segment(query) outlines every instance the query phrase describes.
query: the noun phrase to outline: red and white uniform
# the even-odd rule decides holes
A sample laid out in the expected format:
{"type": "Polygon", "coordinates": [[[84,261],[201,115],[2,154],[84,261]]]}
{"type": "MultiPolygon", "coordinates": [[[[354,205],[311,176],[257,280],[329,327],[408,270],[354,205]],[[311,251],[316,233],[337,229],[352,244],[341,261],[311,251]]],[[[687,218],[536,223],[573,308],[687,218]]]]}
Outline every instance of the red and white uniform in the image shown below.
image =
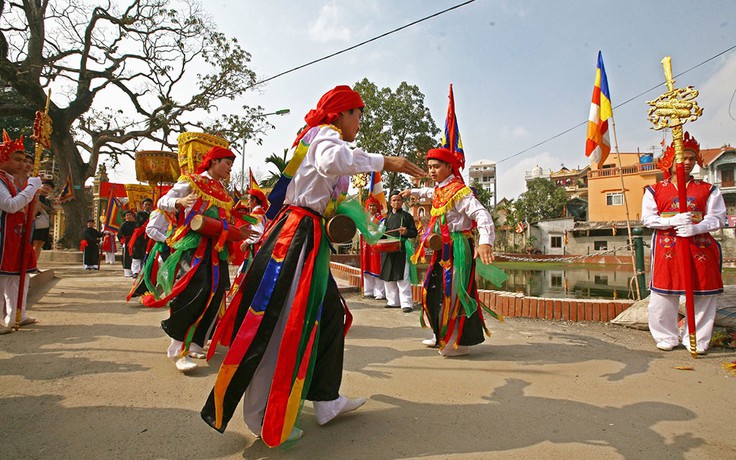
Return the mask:
{"type": "Polygon", "coordinates": [[[105,254],[107,264],[114,264],[115,260],[115,255],[117,248],[115,238],[115,234],[109,230],[104,230],[104,236],[102,242],[102,250],[105,254]]]}
{"type": "MultiPolygon", "coordinates": [[[[695,310],[697,349],[707,350],[710,340],[715,316],[716,296],[723,291],[721,272],[722,259],[720,245],[709,233],[722,227],[725,221],[726,209],[723,198],[717,187],[702,181],[692,179],[687,182],[688,212],[692,212],[692,223],[702,225],[704,232],[689,238],[677,238],[674,229],[667,220],[680,212],[677,186],[668,179],[646,188],[642,203],[642,224],[653,229],[650,284],[649,327],[655,342],[677,346],[682,338],[678,335],[677,316],[680,295],[684,295],[686,286],[676,255],[676,245],[688,241],[692,257],[693,277],[692,282],[695,299],[695,310]]],[[[685,338],[690,334],[686,327],[684,333],[685,338]]]]}
{"type": "MultiPolygon", "coordinates": [[[[26,221],[27,205],[32,202],[38,188],[33,185],[28,185],[20,192],[15,185],[13,176],[0,169],[0,289],[3,308],[0,317],[3,326],[11,326],[15,325],[19,288],[21,261],[21,247],[25,249],[26,273],[25,290],[24,297],[26,297],[30,277],[28,273],[35,272],[37,265],[34,251],[30,243],[31,233],[30,229],[24,232],[26,221]]],[[[20,320],[26,319],[25,307],[20,320]]]]}
{"type": "MultiPolygon", "coordinates": [[[[367,296],[373,297],[378,300],[385,299],[385,291],[384,282],[380,279],[381,267],[381,254],[373,250],[372,246],[366,243],[362,237],[360,240],[361,245],[360,252],[361,256],[360,261],[360,265],[362,270],[364,285],[363,293],[367,296]]],[[[378,225],[383,221],[384,217],[380,212],[371,217],[373,222],[378,225]]]]}

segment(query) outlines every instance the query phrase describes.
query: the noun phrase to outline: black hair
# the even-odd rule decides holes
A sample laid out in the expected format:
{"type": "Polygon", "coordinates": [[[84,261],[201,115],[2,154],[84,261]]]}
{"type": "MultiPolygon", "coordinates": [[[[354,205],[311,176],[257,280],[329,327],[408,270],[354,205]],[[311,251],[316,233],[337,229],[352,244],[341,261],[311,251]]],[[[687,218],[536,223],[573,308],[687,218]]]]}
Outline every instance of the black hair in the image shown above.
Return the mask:
{"type": "Polygon", "coordinates": [[[263,207],[263,203],[261,199],[257,196],[252,194],[248,194],[249,197],[255,199],[261,207],[262,205],[263,207]]]}
{"type": "Polygon", "coordinates": [[[142,204],[146,204],[144,203],[149,202],[152,204],[153,204],[153,200],[150,198],[145,198],[142,200],[142,204]]]}
{"type": "Polygon", "coordinates": [[[55,187],[55,183],[52,181],[54,180],[46,179],[48,180],[44,180],[42,184],[45,185],[49,185],[53,190],[55,187]]]}
{"type": "Polygon", "coordinates": [[[94,223],[95,223],[94,219],[89,219],[85,222],[87,223],[91,223],[89,222],[94,223]]]}

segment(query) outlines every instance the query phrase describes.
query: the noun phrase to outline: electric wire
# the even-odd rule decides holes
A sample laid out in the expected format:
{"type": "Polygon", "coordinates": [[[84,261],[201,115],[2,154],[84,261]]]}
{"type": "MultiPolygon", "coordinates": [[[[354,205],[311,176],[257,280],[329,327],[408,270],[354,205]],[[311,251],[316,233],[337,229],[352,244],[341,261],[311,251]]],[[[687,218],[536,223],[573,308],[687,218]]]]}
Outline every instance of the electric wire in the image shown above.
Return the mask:
{"type": "Polygon", "coordinates": [[[248,87],[251,88],[309,66],[347,52],[400,31],[425,21],[441,15],[476,1],[474,0],[469,0],[464,2],[404,25],[359,43],[325,56],[295,67],[259,81],[248,87]]]}

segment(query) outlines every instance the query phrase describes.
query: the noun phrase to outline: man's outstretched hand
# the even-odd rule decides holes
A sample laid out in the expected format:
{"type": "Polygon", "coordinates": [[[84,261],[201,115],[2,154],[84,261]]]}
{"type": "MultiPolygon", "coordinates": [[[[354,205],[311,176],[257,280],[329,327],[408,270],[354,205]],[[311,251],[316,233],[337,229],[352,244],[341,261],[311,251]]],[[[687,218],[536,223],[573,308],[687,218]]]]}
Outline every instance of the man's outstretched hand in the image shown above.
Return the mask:
{"type": "Polygon", "coordinates": [[[399,172],[408,174],[414,177],[423,177],[427,175],[427,173],[417,166],[405,158],[393,156],[384,156],[384,170],[392,172],[399,172]]]}

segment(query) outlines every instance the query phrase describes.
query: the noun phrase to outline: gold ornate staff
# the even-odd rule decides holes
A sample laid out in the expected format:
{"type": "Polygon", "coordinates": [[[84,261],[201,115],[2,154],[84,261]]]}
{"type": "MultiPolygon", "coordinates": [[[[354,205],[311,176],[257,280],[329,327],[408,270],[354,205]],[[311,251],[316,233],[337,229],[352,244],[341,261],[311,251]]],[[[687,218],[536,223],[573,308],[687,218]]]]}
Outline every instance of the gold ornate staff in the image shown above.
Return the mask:
{"type": "MultiPolygon", "coordinates": [[[[675,154],[677,185],[679,201],[679,209],[681,213],[687,212],[687,194],[686,189],[687,179],[684,168],[683,133],[682,125],[689,121],[695,121],[702,115],[703,109],[699,107],[695,99],[700,93],[691,86],[684,88],[675,88],[671,65],[671,59],[668,55],[662,61],[668,91],[661,95],[655,101],[647,101],[651,107],[648,113],[648,118],[654,125],[654,129],[670,128],[672,132],[675,154]]],[[[690,237],[681,237],[677,236],[676,249],[685,283],[686,310],[689,335],[691,356],[697,359],[696,344],[696,329],[694,313],[694,299],[692,279],[692,258],[690,250],[690,237]]]]}
{"type": "MultiPolygon", "coordinates": [[[[29,233],[34,219],[35,198],[29,204],[22,236],[20,252],[21,256],[19,271],[20,275],[17,307],[14,330],[20,329],[25,297],[23,294],[25,289],[25,277],[27,270],[30,241],[29,233]]],[[[50,135],[52,131],[52,122],[48,115],[51,91],[50,88],[46,100],[44,112],[37,111],[34,122],[32,138],[35,140],[34,163],[32,176],[37,176],[39,171],[42,152],[44,147],[48,148],[50,145],[50,135]]]]}

